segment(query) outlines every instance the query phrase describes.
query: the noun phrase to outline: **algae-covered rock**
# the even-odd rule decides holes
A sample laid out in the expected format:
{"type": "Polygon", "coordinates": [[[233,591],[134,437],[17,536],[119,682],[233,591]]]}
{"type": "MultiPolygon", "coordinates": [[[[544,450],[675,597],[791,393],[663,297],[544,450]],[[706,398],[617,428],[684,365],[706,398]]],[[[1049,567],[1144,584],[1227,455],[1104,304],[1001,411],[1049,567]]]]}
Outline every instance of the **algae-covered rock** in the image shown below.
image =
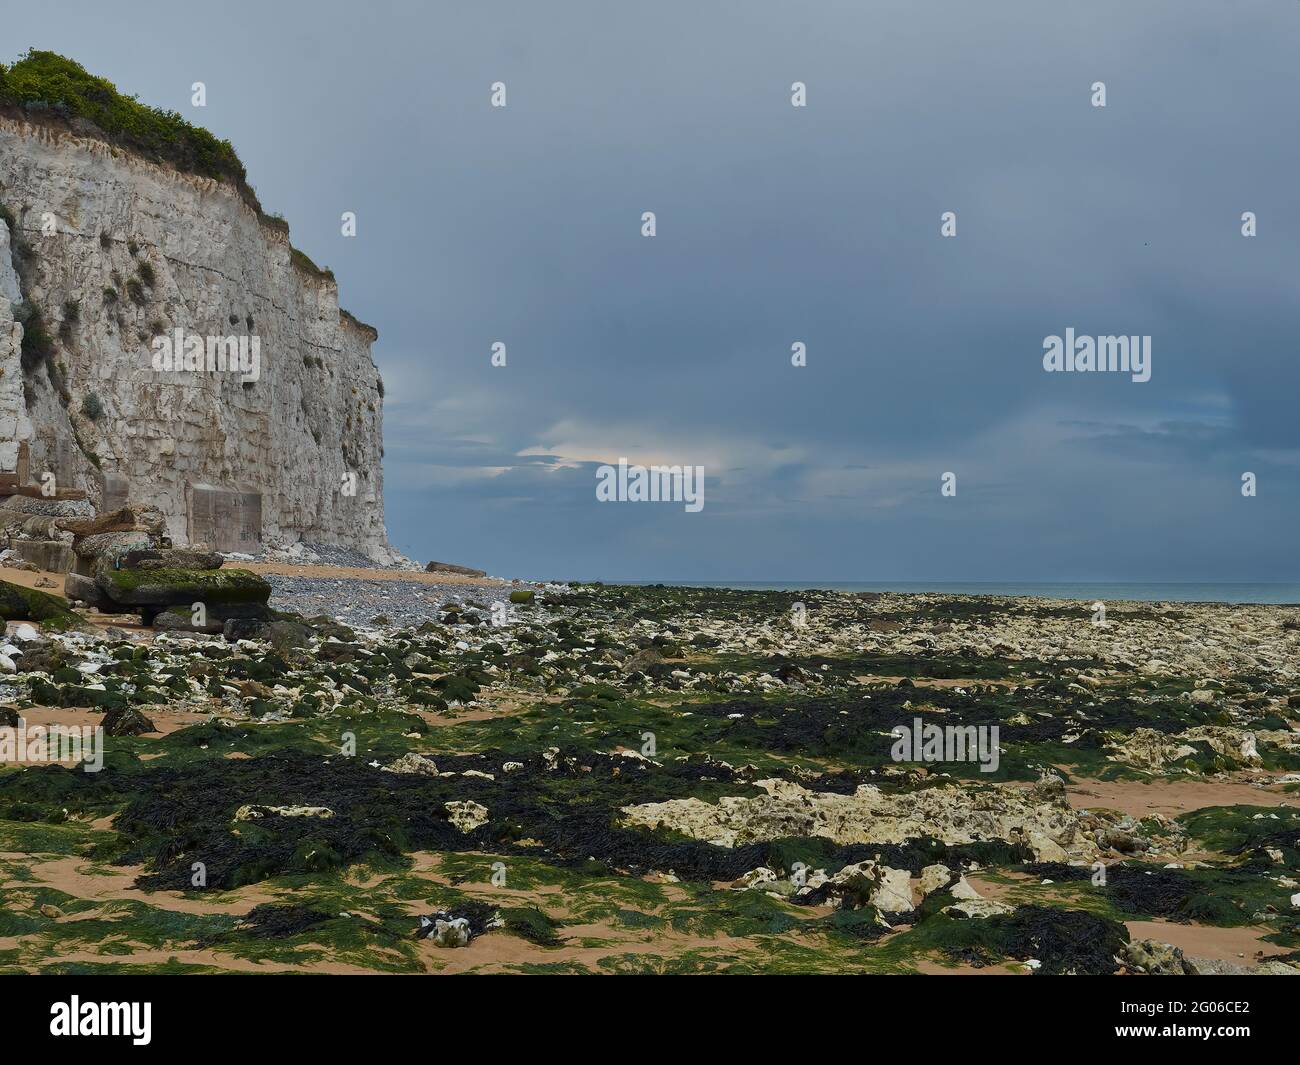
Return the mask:
{"type": "Polygon", "coordinates": [[[82,628],[85,624],[70,608],[66,600],[47,593],[0,580],[0,620],[23,620],[40,622],[44,627],[60,630],[82,628]]]}
{"type": "Polygon", "coordinates": [[[305,625],[290,620],[278,619],[267,625],[261,634],[281,655],[294,648],[304,648],[310,645],[313,631],[305,625]]]}
{"type": "Polygon", "coordinates": [[[96,575],[96,585],[112,599],[119,604],[164,607],[202,602],[210,607],[215,604],[248,603],[266,605],[272,588],[264,578],[247,570],[225,568],[210,570],[170,568],[150,569],[115,569],[99,566],[96,575]]]}
{"type": "Polygon", "coordinates": [[[108,710],[103,718],[103,726],[107,734],[114,737],[139,735],[158,731],[152,721],[138,710],[128,707],[121,707],[108,710]]]}
{"type": "Polygon", "coordinates": [[[247,618],[233,617],[226,620],[223,625],[221,631],[226,640],[233,643],[242,640],[260,638],[264,633],[266,625],[262,620],[254,618],[247,618]]]}
{"type": "Polygon", "coordinates": [[[1120,956],[1128,966],[1141,972],[1153,975],[1196,975],[1197,970],[1184,956],[1182,950],[1169,944],[1149,939],[1126,943],[1120,956]]]}
{"type": "Polygon", "coordinates": [[[167,631],[201,633],[216,635],[223,633],[227,624],[239,621],[247,621],[253,624],[258,632],[270,613],[261,603],[217,603],[204,604],[203,612],[196,614],[191,603],[169,607],[157,613],[151,621],[155,629],[167,631]]]}

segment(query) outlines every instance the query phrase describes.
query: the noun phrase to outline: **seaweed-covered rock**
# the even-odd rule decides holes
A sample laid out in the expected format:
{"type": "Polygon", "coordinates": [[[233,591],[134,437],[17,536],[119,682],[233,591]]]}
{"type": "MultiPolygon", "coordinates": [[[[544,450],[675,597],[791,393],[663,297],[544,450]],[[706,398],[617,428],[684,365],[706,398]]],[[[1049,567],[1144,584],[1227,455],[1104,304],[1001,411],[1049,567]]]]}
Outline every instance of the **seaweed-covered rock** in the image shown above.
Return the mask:
{"type": "Polygon", "coordinates": [[[139,735],[158,731],[153,722],[138,710],[128,707],[115,707],[106,712],[103,719],[103,726],[107,734],[114,737],[139,735]]]}
{"type": "Polygon", "coordinates": [[[83,627],[82,621],[70,608],[66,600],[38,590],[0,581],[0,620],[24,620],[41,622],[48,628],[66,629],[83,627]]]}
{"type": "Polygon", "coordinates": [[[262,626],[270,615],[266,607],[258,603],[237,603],[231,604],[218,602],[211,604],[204,603],[202,612],[196,612],[191,604],[172,606],[159,611],[151,618],[154,628],[164,631],[202,633],[217,635],[224,633],[226,625],[232,622],[249,622],[253,627],[251,631],[254,636],[260,633],[262,626]]]}
{"type": "Polygon", "coordinates": [[[1072,974],[1095,975],[1115,973],[1120,964],[1116,959],[1122,952],[1129,939],[1126,928],[1118,922],[1084,911],[1027,905],[1017,907],[1013,913],[992,916],[975,924],[986,944],[1005,956],[1028,962],[1038,961],[1035,972],[1046,975],[1072,974]]]}
{"type": "Polygon", "coordinates": [[[15,659],[18,673],[42,672],[52,674],[67,665],[67,656],[62,649],[46,642],[33,642],[24,646],[22,655],[15,659]]]}
{"type": "Polygon", "coordinates": [[[268,623],[260,635],[282,654],[293,648],[305,648],[311,644],[312,630],[305,625],[290,620],[278,619],[268,623]]]}
{"type": "Polygon", "coordinates": [[[256,639],[263,636],[267,627],[265,622],[257,618],[249,617],[231,617],[224,621],[221,631],[226,640],[233,643],[242,640],[256,639]]]}
{"type": "Polygon", "coordinates": [[[1148,939],[1127,943],[1123,949],[1120,957],[1128,966],[1141,972],[1153,975],[1197,975],[1197,970],[1185,957],[1180,949],[1169,944],[1148,939]]]}
{"type": "Polygon", "coordinates": [[[250,603],[266,606],[272,588],[265,579],[250,571],[239,569],[200,570],[179,568],[138,570],[109,568],[101,564],[96,567],[96,585],[117,604],[164,607],[202,602],[210,608],[217,604],[250,603]]]}

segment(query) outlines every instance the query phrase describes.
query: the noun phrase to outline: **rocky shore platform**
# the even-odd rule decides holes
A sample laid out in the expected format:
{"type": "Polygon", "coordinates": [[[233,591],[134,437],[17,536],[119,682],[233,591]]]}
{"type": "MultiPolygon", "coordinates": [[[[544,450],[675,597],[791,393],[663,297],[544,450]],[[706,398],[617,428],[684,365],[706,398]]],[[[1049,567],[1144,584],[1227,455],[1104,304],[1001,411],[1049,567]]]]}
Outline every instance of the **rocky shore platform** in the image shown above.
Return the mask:
{"type": "Polygon", "coordinates": [[[623,973],[1300,974],[1300,607],[1171,603],[1092,602],[925,594],[753,591],[505,582],[472,575],[255,560],[237,563],[271,586],[255,638],[162,629],[68,605],[48,575],[0,570],[0,960],[0,972],[576,972],[623,973]],[[79,726],[103,738],[100,761],[36,747],[33,737],[79,726]]]}

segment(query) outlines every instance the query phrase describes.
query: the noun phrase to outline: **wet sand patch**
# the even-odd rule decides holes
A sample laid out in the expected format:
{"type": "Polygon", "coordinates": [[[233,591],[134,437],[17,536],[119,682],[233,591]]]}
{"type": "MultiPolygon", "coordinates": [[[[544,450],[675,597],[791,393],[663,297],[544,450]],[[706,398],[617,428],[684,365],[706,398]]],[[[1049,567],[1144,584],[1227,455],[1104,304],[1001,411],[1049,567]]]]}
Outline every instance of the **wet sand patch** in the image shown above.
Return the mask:
{"type": "Polygon", "coordinates": [[[1292,805],[1296,801],[1278,786],[1259,787],[1239,781],[1181,780],[1156,780],[1148,782],[1125,780],[1103,781],[1076,778],[1067,788],[1068,803],[1075,809],[1109,809],[1138,818],[1150,817],[1154,814],[1171,817],[1210,807],[1238,805],[1292,805]]]}
{"type": "MultiPolygon", "coordinates": [[[[60,572],[46,571],[32,571],[9,567],[0,567],[0,580],[23,587],[35,589],[56,596],[64,596],[64,574],[60,572]],[[42,580],[52,582],[52,587],[39,587],[38,582],[42,580]]],[[[11,624],[33,624],[29,622],[15,622],[11,624]]]]}
{"type": "Polygon", "coordinates": [[[1125,923],[1133,940],[1150,939],[1177,947],[1189,958],[1199,957],[1244,964],[1254,964],[1258,956],[1278,952],[1278,947],[1263,940],[1269,929],[1249,926],[1221,927],[1158,921],[1130,921],[1125,923]]]}
{"type": "Polygon", "coordinates": [[[144,870],[143,866],[105,867],[79,856],[34,860],[28,855],[3,854],[0,859],[29,860],[29,870],[35,879],[23,886],[47,886],[79,899],[106,903],[125,900],[137,901],[160,909],[197,915],[218,914],[242,916],[258,904],[280,901],[281,896],[262,885],[244,887],[228,892],[214,892],[220,899],[211,896],[193,897],[173,892],[160,891],[150,892],[134,887],[134,881],[144,870]]]}

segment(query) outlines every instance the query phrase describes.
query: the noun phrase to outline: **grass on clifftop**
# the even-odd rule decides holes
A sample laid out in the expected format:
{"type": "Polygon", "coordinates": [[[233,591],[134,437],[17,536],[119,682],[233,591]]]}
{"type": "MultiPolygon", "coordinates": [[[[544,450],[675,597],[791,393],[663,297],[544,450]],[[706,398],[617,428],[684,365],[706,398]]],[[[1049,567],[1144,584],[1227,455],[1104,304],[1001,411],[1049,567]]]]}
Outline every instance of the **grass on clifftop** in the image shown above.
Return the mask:
{"type": "MultiPolygon", "coordinates": [[[[230,142],[186,121],[179,113],[149,106],[119,92],[112,82],[88,73],[79,63],[50,51],[31,49],[9,68],[0,63],[0,105],[20,109],[31,118],[43,113],[66,119],[79,118],[94,124],[109,141],[153,159],[169,163],[183,171],[232,183],[263,222],[289,233],[285,219],[265,213],[247,180],[246,171],[230,142]]],[[[313,276],[334,281],[333,272],[318,266],[297,249],[291,249],[294,264],[313,276]]]]}
{"type": "Polygon", "coordinates": [[[77,116],[86,119],[120,143],[143,154],[171,162],[180,169],[213,178],[229,180],[246,188],[246,173],[231,144],[184,120],[178,113],[146,106],[135,98],[122,95],[109,80],[91,75],[77,63],[53,52],[30,49],[19,61],[7,68],[0,64],[0,101],[32,111],[49,110],[63,117],[77,116]]]}

